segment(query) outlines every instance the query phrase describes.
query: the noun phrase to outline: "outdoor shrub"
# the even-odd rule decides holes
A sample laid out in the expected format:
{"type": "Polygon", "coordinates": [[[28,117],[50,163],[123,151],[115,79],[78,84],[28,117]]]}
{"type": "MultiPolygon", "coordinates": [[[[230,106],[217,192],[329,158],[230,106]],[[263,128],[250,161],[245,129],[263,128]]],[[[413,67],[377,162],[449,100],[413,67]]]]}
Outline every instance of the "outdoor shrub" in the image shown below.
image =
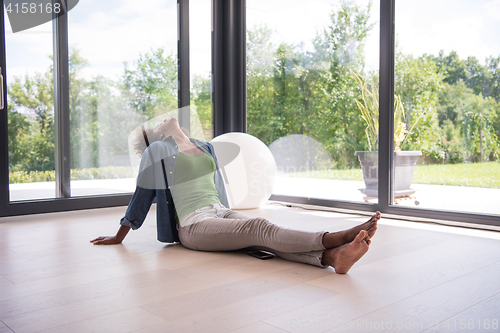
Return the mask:
{"type": "Polygon", "coordinates": [[[465,150],[464,145],[459,142],[451,142],[449,146],[445,148],[446,158],[446,162],[452,164],[463,163],[465,160],[467,155],[465,150]]]}
{"type": "Polygon", "coordinates": [[[33,171],[29,172],[23,171],[16,171],[10,172],[9,179],[9,183],[13,184],[18,183],[23,183],[44,182],[55,181],[55,170],[49,171],[33,171]]]}
{"type": "MultiPolygon", "coordinates": [[[[134,176],[130,167],[108,166],[109,167],[78,169],[71,169],[71,180],[83,180],[106,179],[110,179],[131,178],[136,177],[134,176]]],[[[55,181],[55,170],[48,171],[33,171],[29,172],[23,171],[11,171],[9,174],[9,183],[12,184],[55,181]]]]}

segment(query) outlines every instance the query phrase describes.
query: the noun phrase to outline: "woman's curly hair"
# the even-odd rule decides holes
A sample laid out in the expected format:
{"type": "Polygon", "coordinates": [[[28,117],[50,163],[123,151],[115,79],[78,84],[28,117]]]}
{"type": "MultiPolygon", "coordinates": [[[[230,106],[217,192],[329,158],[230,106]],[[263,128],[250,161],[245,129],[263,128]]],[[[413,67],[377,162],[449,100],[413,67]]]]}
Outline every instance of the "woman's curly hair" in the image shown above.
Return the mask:
{"type": "MultiPolygon", "coordinates": [[[[145,128],[142,126],[134,130],[133,136],[131,142],[132,147],[141,158],[148,145],[156,141],[162,140],[169,135],[167,135],[160,133],[155,132],[153,128],[145,128]]],[[[181,127],[182,132],[187,136],[190,137],[189,131],[185,128],[181,127]]]]}
{"type": "Polygon", "coordinates": [[[150,128],[144,129],[141,125],[141,128],[134,130],[133,137],[131,141],[132,147],[141,158],[143,154],[148,145],[152,143],[161,139],[159,134],[154,132],[154,128],[150,128]],[[146,144],[146,137],[148,142],[146,144]]]}

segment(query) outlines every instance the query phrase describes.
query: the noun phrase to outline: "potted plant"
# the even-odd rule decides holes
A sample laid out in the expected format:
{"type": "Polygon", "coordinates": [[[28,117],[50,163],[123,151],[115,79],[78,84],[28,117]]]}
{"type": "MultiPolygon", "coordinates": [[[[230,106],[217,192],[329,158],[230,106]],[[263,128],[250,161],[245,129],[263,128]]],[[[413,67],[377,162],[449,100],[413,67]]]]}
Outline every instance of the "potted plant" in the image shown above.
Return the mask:
{"type": "MultiPolygon", "coordinates": [[[[357,105],[361,112],[361,117],[365,122],[367,126],[365,132],[367,136],[369,147],[369,151],[356,151],[355,154],[358,158],[362,167],[363,177],[366,188],[359,190],[365,195],[365,199],[378,197],[378,151],[374,151],[378,146],[379,122],[379,109],[378,96],[375,85],[372,83],[370,88],[354,71],[351,71],[357,83],[362,91],[362,102],[356,101],[357,105]]],[[[422,151],[401,151],[401,148],[407,140],[413,129],[425,112],[420,115],[414,122],[409,131],[406,129],[405,112],[400,96],[395,95],[394,108],[394,181],[393,186],[394,198],[409,197],[416,192],[410,188],[413,177],[414,167],[417,161],[418,157],[422,155],[422,151]]]]}

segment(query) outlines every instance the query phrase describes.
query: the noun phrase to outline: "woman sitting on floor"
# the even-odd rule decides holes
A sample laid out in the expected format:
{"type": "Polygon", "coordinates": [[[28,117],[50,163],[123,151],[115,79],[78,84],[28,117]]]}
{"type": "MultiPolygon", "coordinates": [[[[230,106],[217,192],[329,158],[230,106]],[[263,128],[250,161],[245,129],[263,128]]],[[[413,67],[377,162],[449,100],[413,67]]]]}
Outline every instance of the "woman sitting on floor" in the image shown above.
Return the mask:
{"type": "Polygon", "coordinates": [[[210,143],[189,138],[180,127],[176,118],[169,118],[153,129],[145,131],[135,141],[135,147],[142,156],[136,190],[127,209],[125,216],[120,221],[120,227],[116,235],[98,237],[91,241],[94,245],[117,244],[121,243],[131,228],[135,230],[141,227],[155,198],[157,203],[157,228],[158,240],[162,242],[179,242],[189,249],[205,251],[228,251],[251,247],[269,251],[285,259],[323,267],[332,266],[337,273],[346,273],[368,250],[372,238],[376,231],[380,213],[376,212],[367,222],[347,230],[332,233],[325,231],[311,232],[289,229],[278,226],[262,218],[250,218],[230,210],[222,177],[213,148],[210,143]]]}

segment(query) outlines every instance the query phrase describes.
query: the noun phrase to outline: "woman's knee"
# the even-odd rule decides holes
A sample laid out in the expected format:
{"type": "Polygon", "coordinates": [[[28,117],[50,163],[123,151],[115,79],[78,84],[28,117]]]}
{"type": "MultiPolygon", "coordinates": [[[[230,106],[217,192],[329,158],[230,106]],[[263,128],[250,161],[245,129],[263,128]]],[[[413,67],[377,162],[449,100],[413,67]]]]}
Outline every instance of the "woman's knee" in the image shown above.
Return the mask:
{"type": "Polygon", "coordinates": [[[268,220],[263,218],[256,218],[248,220],[249,229],[254,232],[259,233],[264,233],[269,231],[276,226],[268,220]]]}

